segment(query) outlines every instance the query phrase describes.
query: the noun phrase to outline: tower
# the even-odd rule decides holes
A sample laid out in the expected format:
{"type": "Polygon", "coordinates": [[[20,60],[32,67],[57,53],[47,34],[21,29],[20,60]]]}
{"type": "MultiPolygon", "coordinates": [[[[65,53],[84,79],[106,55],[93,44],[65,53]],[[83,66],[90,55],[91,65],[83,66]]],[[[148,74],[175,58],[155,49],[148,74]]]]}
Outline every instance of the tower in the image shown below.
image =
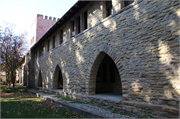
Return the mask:
{"type": "Polygon", "coordinates": [[[29,42],[30,44],[29,45],[30,49],[37,41],[38,43],[38,41],[51,27],[55,24],[58,19],[57,20],[54,16],[53,20],[52,17],[45,16],[45,18],[43,15],[37,14],[37,15],[31,26],[30,31],[29,38],[30,42],[29,42]]]}

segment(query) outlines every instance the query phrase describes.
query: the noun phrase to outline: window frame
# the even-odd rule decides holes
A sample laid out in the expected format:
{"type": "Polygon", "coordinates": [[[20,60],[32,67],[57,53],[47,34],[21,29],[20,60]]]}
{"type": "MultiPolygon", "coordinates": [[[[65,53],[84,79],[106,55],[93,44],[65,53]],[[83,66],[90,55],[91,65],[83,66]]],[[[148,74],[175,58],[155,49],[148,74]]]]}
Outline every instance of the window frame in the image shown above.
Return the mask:
{"type": "Polygon", "coordinates": [[[106,11],[105,9],[106,13],[106,17],[108,17],[113,14],[112,10],[113,10],[112,4],[112,0],[110,1],[105,1],[105,7],[106,11]]]}
{"type": "Polygon", "coordinates": [[[48,53],[50,49],[49,45],[50,46],[49,42],[50,43],[48,39],[47,44],[47,51],[48,53]]]}
{"type": "Polygon", "coordinates": [[[63,42],[63,30],[60,30],[59,40],[59,44],[62,44],[63,42]]]}
{"type": "Polygon", "coordinates": [[[122,0],[121,3],[121,9],[127,7],[128,6],[134,2],[136,1],[134,0],[122,0]],[[126,3],[126,2],[130,2],[131,3],[126,3]]]}
{"type": "Polygon", "coordinates": [[[55,47],[55,36],[53,36],[52,44],[53,50],[55,47]]]}
{"type": "Polygon", "coordinates": [[[75,23],[76,27],[76,31],[75,29],[76,34],[82,33],[81,32],[81,25],[82,27],[81,22],[81,16],[80,14],[77,18],[76,16],[76,25],[75,23]]]}
{"type": "Polygon", "coordinates": [[[86,11],[84,12],[83,13],[83,30],[84,30],[88,29],[88,12],[86,11]]]}

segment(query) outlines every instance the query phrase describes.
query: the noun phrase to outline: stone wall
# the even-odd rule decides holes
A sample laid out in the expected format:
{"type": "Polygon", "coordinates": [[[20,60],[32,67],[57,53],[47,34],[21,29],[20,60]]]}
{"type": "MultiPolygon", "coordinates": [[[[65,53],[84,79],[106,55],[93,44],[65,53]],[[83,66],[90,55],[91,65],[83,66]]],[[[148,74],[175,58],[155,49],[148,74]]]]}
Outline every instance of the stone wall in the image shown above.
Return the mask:
{"type": "MultiPolygon", "coordinates": [[[[55,71],[56,67],[59,66],[61,70],[63,79],[63,92],[67,94],[86,96],[95,94],[96,86],[96,77],[99,66],[105,54],[111,57],[116,65],[121,79],[123,100],[119,102],[110,102],[109,104],[113,105],[121,109],[135,112],[140,112],[151,113],[160,116],[173,117],[173,115],[178,115],[179,111],[180,79],[179,81],[180,67],[179,63],[180,59],[179,54],[179,34],[180,36],[179,23],[180,14],[179,3],[177,0],[139,0],[128,6],[121,9],[121,1],[113,0],[113,3],[119,3],[117,4],[113,4],[114,14],[106,18],[102,19],[103,9],[103,2],[91,2],[80,11],[77,15],[87,8],[88,12],[88,29],[71,38],[70,31],[71,26],[70,21],[74,19],[76,15],[67,22],[47,39],[48,40],[52,41],[53,36],[56,36],[56,46],[53,50],[52,46],[49,52],[45,51],[44,55],[40,57],[34,58],[34,73],[31,79],[35,79],[35,84],[37,87],[39,70],[42,74],[43,88],[51,90],[52,88],[55,71]],[[64,32],[64,44],[58,44],[59,33],[62,28],[64,32]]],[[[40,50],[37,48],[33,56],[40,50]]],[[[43,44],[46,48],[47,40],[43,44]]]]}

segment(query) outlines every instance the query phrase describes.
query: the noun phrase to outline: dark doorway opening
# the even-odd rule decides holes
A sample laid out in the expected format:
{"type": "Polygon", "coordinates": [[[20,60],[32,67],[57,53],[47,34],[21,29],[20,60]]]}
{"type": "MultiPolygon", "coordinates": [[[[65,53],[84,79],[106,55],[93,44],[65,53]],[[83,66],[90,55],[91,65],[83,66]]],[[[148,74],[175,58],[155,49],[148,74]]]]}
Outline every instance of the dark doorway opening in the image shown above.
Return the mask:
{"type": "Polygon", "coordinates": [[[103,59],[99,67],[98,72],[96,78],[96,94],[104,93],[111,94],[117,94],[122,96],[122,88],[120,74],[119,76],[118,70],[114,62],[111,57],[110,57],[106,54],[103,59]]]}
{"type": "Polygon", "coordinates": [[[61,70],[59,70],[58,81],[58,89],[63,89],[63,80],[61,70]]]}
{"type": "Polygon", "coordinates": [[[38,87],[42,87],[42,77],[41,72],[39,72],[38,83],[38,87]]]}

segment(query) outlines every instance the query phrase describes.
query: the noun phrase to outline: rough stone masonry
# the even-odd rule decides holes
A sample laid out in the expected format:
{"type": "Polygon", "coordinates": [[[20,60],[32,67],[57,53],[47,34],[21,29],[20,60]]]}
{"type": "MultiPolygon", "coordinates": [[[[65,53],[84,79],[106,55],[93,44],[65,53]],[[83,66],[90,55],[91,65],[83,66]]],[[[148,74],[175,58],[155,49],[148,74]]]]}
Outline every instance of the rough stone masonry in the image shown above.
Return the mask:
{"type": "MultiPolygon", "coordinates": [[[[180,59],[179,54],[180,48],[179,44],[180,32],[180,27],[179,23],[180,19],[180,9],[178,0],[138,0],[131,4],[123,8],[122,7],[122,0],[112,0],[112,4],[113,14],[105,18],[103,16],[105,7],[103,1],[94,2],[90,2],[68,20],[60,27],[49,35],[49,37],[44,40],[36,47],[31,47],[31,67],[30,71],[31,75],[31,83],[38,87],[39,74],[42,76],[42,88],[50,90],[57,88],[58,72],[61,71],[63,82],[63,94],[79,99],[89,101],[93,100],[87,96],[96,94],[96,80],[98,69],[103,58],[107,55],[113,60],[117,68],[120,78],[119,80],[121,84],[119,88],[122,92],[123,99],[115,102],[106,100],[102,100],[108,105],[112,105],[120,109],[130,111],[136,113],[143,113],[156,115],[158,117],[177,117],[179,113],[180,78],[180,59]],[[71,33],[72,31],[71,25],[73,20],[76,20],[77,16],[81,15],[87,10],[88,25],[87,23],[88,28],[80,32],[73,37],[71,33]],[[59,44],[60,31],[63,31],[63,43],[59,44]],[[43,46],[43,55],[39,56],[40,50],[43,46]],[[55,37],[55,46],[53,49],[53,40],[55,37]]],[[[102,103],[101,99],[93,99],[97,102],[102,103]]]]}

